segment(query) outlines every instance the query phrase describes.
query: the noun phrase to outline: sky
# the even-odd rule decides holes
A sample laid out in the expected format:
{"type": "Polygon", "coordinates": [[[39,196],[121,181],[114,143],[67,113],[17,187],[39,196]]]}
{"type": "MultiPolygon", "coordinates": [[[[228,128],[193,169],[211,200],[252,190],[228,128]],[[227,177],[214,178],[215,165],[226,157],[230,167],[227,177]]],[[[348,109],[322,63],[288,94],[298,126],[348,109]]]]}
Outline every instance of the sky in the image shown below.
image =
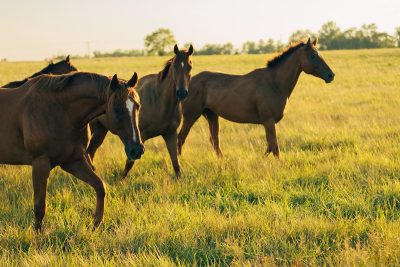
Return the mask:
{"type": "Polygon", "coordinates": [[[324,22],[332,20],[343,30],[353,27],[359,27],[363,24],[376,23],[379,31],[394,33],[394,29],[400,26],[400,0],[321,0],[317,1],[303,0],[279,0],[275,1],[263,0],[199,0],[195,1],[183,0],[61,0],[0,0],[0,58],[11,60],[40,60],[61,54],[85,54],[89,51],[112,51],[118,49],[143,49],[145,36],[161,27],[171,29],[180,45],[191,43],[196,47],[200,47],[207,43],[222,43],[231,42],[238,48],[245,42],[271,38],[286,42],[291,33],[299,29],[309,29],[316,32],[324,22]]]}

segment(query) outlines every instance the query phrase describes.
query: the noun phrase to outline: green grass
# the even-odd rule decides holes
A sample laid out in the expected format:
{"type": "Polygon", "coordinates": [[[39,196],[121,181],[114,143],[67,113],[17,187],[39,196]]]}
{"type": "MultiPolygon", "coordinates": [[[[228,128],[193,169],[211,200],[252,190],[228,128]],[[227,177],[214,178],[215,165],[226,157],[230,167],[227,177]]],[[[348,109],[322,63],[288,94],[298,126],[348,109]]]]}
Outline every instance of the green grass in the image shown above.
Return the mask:
{"type": "MultiPolygon", "coordinates": [[[[103,223],[97,231],[91,231],[96,194],[90,187],[58,169],[52,171],[48,191],[48,205],[44,234],[36,235],[32,227],[34,219],[30,167],[0,166],[0,265],[8,266],[59,265],[99,266],[142,265],[166,266],[175,265],[341,265],[400,265],[400,49],[336,51],[322,53],[336,74],[336,80],[327,86],[322,80],[303,74],[288,103],[284,118],[277,126],[278,138],[281,149],[281,159],[265,158],[265,134],[262,126],[236,124],[225,121],[221,122],[221,147],[225,156],[221,161],[216,157],[208,140],[208,126],[201,118],[190,133],[181,158],[183,177],[177,181],[172,178],[173,172],[166,149],[160,137],[146,142],[146,154],[136,165],[125,182],[119,182],[117,178],[125,159],[122,146],[116,137],[109,135],[94,160],[99,173],[107,185],[106,211],[103,223]]],[[[117,73],[127,79],[136,70],[140,76],[160,70],[166,58],[131,58],[72,60],[80,70],[111,74],[117,73]]],[[[241,56],[198,56],[193,59],[195,73],[206,69],[234,73],[245,73],[262,66],[271,55],[241,56]]],[[[0,63],[0,84],[27,76],[45,66],[43,62],[0,63]]]]}

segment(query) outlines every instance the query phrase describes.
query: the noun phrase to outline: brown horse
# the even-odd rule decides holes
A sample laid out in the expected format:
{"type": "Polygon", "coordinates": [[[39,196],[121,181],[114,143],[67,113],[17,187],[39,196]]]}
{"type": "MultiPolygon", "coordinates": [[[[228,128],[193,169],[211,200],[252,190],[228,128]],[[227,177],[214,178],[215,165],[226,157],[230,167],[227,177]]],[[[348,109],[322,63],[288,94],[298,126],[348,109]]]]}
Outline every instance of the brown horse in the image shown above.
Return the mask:
{"type": "Polygon", "coordinates": [[[180,155],[186,138],[192,126],[200,116],[204,115],[208,122],[211,136],[210,140],[218,156],[222,156],[219,144],[219,125],[218,120],[219,116],[231,121],[241,123],[262,124],[265,128],[267,139],[267,155],[271,152],[279,158],[279,151],[276,133],[275,124],[282,119],[287,100],[291,94],[302,72],[321,78],[327,83],[333,82],[334,74],[322,58],[316,48],[317,40],[312,43],[309,38],[307,43],[302,42],[292,46],[276,57],[269,61],[266,68],[257,69],[245,75],[233,75],[209,72],[202,72],[194,76],[190,84],[191,91],[189,96],[182,104],[183,124],[178,136],[178,150],[180,155]]]}
{"type": "Polygon", "coordinates": [[[56,63],[50,62],[49,65],[40,71],[35,73],[29,77],[25,78],[24,80],[11,82],[0,87],[7,88],[15,88],[20,86],[26,82],[30,79],[38,76],[44,74],[53,74],[57,75],[66,74],[79,70],[71,64],[70,60],[70,56],[68,55],[65,60],[56,63]]]}
{"type": "MultiPolygon", "coordinates": [[[[179,102],[186,98],[188,91],[191,74],[192,65],[191,56],[193,53],[193,46],[191,45],[188,51],[179,49],[175,44],[174,51],[175,55],[172,59],[168,60],[163,70],[157,74],[153,74],[142,77],[139,81],[137,90],[140,96],[142,108],[140,112],[139,127],[142,139],[145,141],[153,137],[162,136],[166,144],[176,175],[180,177],[180,168],[177,156],[177,129],[180,125],[181,117],[179,102]]],[[[89,156],[93,159],[97,149],[102,143],[110,127],[105,116],[95,119],[90,125],[93,134],[88,149],[89,156]]],[[[124,179],[133,166],[134,161],[127,159],[121,178],[124,179]]]]}
{"type": "Polygon", "coordinates": [[[18,88],[0,90],[0,164],[31,165],[34,194],[35,229],[40,231],[45,213],[47,180],[50,172],[55,166],[59,166],[66,171],[92,186],[96,190],[97,200],[96,210],[94,216],[94,225],[98,226],[103,218],[105,190],[102,180],[93,172],[86,158],[86,146],[82,141],[87,134],[86,126],[92,119],[106,113],[111,126],[119,135],[124,143],[127,157],[132,160],[139,158],[143,151],[143,147],[138,130],[137,113],[139,102],[137,94],[133,89],[137,82],[137,73],[127,82],[119,81],[115,74],[112,79],[105,76],[89,73],[77,72],[72,74],[56,76],[50,75],[42,75],[31,79],[18,88]]]}

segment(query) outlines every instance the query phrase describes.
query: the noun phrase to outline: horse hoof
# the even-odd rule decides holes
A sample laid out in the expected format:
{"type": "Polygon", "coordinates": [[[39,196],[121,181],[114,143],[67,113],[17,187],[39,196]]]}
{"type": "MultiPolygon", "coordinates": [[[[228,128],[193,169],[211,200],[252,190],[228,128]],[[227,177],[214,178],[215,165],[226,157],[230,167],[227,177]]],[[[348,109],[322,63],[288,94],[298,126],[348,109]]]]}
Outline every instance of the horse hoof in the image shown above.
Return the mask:
{"type": "Polygon", "coordinates": [[[93,230],[96,230],[99,226],[101,223],[102,219],[95,219],[94,221],[93,230]]]}
{"type": "Polygon", "coordinates": [[[34,228],[35,233],[39,234],[43,232],[43,230],[42,223],[35,223],[34,228]]]}
{"type": "Polygon", "coordinates": [[[179,171],[175,172],[175,174],[174,178],[177,179],[181,178],[181,173],[182,172],[179,171]]]}

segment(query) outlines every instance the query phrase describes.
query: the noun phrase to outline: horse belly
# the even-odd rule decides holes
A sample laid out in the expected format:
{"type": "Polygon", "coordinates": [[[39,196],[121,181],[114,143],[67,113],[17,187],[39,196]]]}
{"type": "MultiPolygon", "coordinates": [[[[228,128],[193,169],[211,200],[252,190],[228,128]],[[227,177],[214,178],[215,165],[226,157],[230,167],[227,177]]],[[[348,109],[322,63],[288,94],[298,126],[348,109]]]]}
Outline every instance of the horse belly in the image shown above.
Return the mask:
{"type": "Polygon", "coordinates": [[[225,96],[227,97],[221,97],[218,102],[213,100],[214,104],[208,108],[218,115],[227,120],[239,123],[251,123],[255,124],[259,123],[259,118],[256,105],[252,103],[251,99],[236,97],[225,96]]]}
{"type": "MultiPolygon", "coordinates": [[[[0,145],[0,164],[23,165],[30,165],[32,161],[32,155],[24,147],[22,138],[20,139],[15,136],[11,136],[11,138],[1,138],[0,145]]],[[[2,132],[1,131],[1,136],[4,136],[2,132]]]]}

